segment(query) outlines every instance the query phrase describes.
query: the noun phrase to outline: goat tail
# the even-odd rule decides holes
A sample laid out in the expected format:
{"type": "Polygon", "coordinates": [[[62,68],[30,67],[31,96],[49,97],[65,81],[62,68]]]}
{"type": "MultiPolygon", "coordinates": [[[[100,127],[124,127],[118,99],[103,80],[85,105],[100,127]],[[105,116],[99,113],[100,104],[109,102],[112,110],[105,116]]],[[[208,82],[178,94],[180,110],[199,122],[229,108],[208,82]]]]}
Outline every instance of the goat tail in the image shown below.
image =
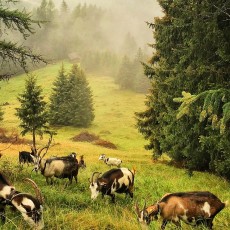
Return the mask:
{"type": "Polygon", "coordinates": [[[132,170],[131,171],[135,177],[136,171],[136,166],[133,166],[132,170]]]}

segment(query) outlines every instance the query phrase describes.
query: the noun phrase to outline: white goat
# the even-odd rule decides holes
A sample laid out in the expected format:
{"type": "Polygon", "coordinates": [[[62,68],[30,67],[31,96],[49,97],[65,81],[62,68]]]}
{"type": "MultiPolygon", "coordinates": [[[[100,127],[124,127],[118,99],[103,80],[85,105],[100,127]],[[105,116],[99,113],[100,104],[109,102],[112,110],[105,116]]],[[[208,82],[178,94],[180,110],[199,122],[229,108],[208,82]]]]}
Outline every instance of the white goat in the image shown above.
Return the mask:
{"type": "Polygon", "coordinates": [[[123,161],[117,158],[113,158],[109,157],[107,158],[105,154],[101,154],[99,158],[99,160],[103,160],[104,162],[105,163],[110,166],[115,166],[120,167],[120,166],[122,162],[123,161]]]}

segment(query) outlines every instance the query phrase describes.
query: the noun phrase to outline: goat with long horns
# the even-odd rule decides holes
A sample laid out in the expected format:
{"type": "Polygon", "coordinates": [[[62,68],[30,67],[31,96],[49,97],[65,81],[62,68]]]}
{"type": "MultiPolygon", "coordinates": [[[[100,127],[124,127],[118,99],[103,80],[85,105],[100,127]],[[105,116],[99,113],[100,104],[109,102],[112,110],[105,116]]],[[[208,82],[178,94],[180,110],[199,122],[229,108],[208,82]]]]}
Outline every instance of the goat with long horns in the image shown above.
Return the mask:
{"type": "Polygon", "coordinates": [[[44,227],[43,214],[43,198],[40,191],[38,187],[34,181],[28,178],[25,179],[25,181],[29,182],[33,187],[35,191],[36,195],[36,197],[33,196],[29,194],[20,192],[16,190],[14,186],[13,187],[2,173],[0,173],[0,213],[1,219],[4,224],[5,220],[5,206],[8,205],[15,207],[22,215],[25,220],[29,225],[35,229],[39,230],[43,228],[44,227]]]}

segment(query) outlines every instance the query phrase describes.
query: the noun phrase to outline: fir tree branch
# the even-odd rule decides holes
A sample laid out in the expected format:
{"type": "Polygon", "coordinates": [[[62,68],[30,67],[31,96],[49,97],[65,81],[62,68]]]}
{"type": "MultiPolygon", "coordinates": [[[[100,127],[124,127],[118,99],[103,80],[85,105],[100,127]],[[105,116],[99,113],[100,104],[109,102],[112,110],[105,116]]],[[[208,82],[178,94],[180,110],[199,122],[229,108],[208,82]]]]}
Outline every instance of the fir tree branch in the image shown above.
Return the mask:
{"type": "Polygon", "coordinates": [[[0,56],[2,59],[2,63],[6,62],[11,61],[16,65],[19,64],[23,69],[23,70],[27,71],[27,64],[28,60],[32,61],[32,63],[37,63],[42,62],[46,64],[48,63],[41,55],[37,55],[32,52],[29,48],[22,46],[17,46],[17,44],[15,43],[4,41],[0,41],[0,56]]]}
{"type": "Polygon", "coordinates": [[[26,39],[29,35],[34,33],[34,31],[32,27],[32,24],[36,24],[40,26],[40,22],[38,21],[32,20],[31,17],[30,13],[24,12],[26,11],[21,12],[17,10],[10,10],[6,8],[1,7],[0,10],[0,18],[5,25],[8,29],[17,30],[22,34],[24,39],[26,39]]]}

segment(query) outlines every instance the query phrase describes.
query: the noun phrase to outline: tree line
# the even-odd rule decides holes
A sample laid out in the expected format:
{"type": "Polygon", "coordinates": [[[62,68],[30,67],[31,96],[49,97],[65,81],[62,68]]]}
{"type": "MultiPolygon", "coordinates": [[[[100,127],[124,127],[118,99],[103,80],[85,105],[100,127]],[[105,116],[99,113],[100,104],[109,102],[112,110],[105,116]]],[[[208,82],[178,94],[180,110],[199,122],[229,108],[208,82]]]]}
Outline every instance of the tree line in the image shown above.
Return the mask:
{"type": "Polygon", "coordinates": [[[155,51],[149,63],[145,63],[145,73],[152,81],[151,93],[146,98],[146,110],[137,114],[137,126],[139,130],[149,142],[146,148],[152,150],[154,158],[159,158],[163,153],[167,153],[173,161],[179,163],[185,167],[191,172],[194,170],[210,171],[218,174],[230,179],[230,76],[230,42],[229,38],[230,34],[230,19],[229,15],[230,1],[220,0],[213,2],[207,0],[201,1],[186,1],[182,0],[174,1],[168,0],[166,1],[158,0],[164,12],[164,17],[155,19],[154,23],[148,23],[154,32],[155,43],[152,45],[155,51]]]}
{"type": "Polygon", "coordinates": [[[121,87],[121,89],[128,89],[140,92],[145,93],[149,87],[149,80],[143,75],[143,68],[140,62],[148,56],[144,53],[143,49],[139,48],[133,36],[128,31],[124,38],[123,42],[117,52],[111,48],[110,42],[108,38],[108,31],[103,30],[103,23],[110,20],[108,16],[108,11],[91,4],[79,4],[71,10],[65,0],[63,0],[60,9],[57,8],[52,0],[42,0],[40,6],[32,12],[36,20],[44,21],[44,25],[37,32],[33,37],[33,40],[29,41],[31,47],[35,47],[55,60],[59,59],[62,60],[67,58],[70,53],[74,52],[78,54],[80,58],[81,66],[87,71],[92,71],[101,74],[107,74],[114,77],[116,81],[121,87]],[[97,26],[95,28],[95,21],[97,22],[97,26]],[[129,68],[126,72],[125,68],[129,68]]]}

